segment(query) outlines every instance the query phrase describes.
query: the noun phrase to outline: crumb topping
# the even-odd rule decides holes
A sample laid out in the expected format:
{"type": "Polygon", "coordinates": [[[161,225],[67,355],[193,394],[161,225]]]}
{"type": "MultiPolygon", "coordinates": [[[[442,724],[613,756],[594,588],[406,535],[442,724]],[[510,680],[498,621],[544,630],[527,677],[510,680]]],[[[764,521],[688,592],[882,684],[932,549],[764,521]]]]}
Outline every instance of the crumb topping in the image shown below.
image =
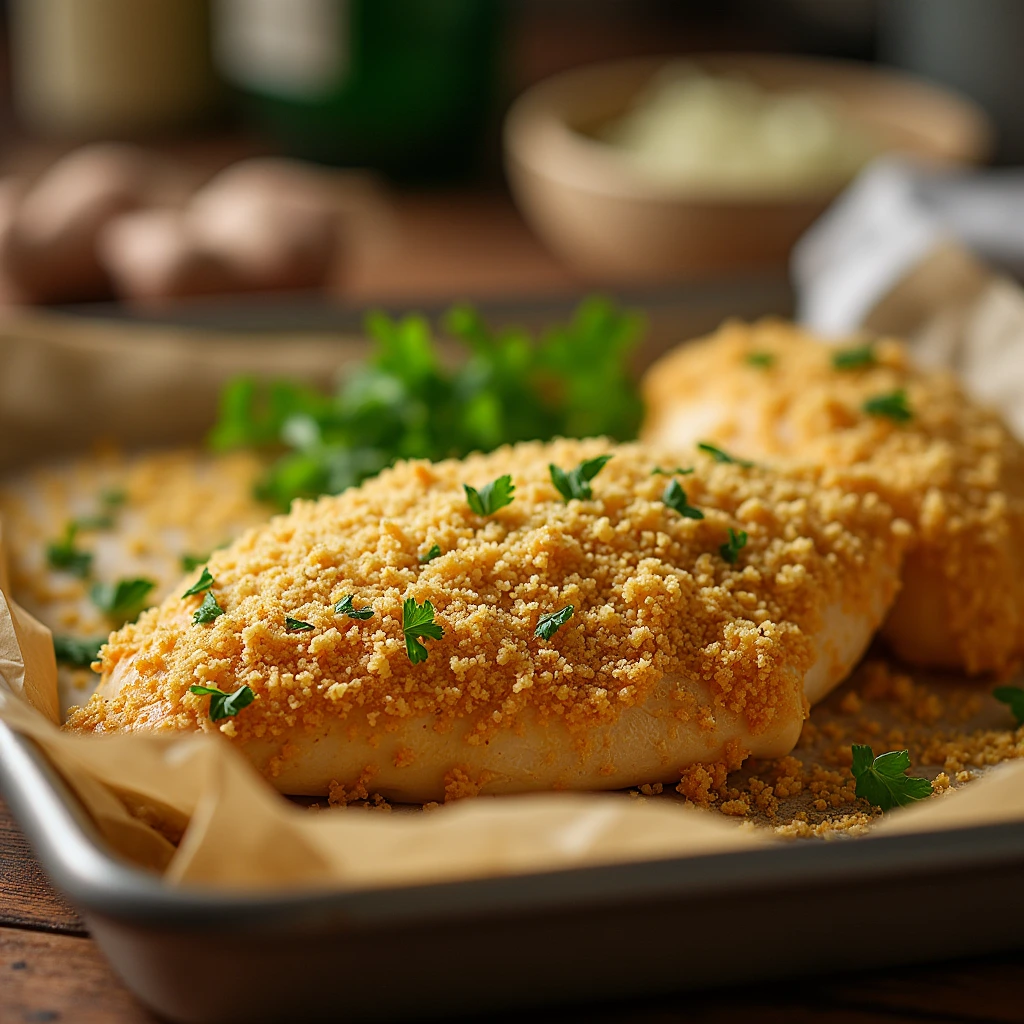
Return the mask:
{"type": "MultiPolygon", "coordinates": [[[[472,722],[469,742],[482,742],[497,729],[513,727],[525,709],[583,730],[645,700],[666,673],[707,682],[715,707],[695,710],[681,692],[676,717],[707,716],[724,707],[743,715],[754,734],[767,728],[810,666],[822,609],[840,602],[850,612],[871,606],[876,568],[898,564],[903,542],[889,509],[875,496],[821,487],[817,471],[797,468],[784,474],[727,464],[696,454],[693,474],[682,477],[689,502],[705,513],[701,520],[681,516],[662,501],[666,478],[651,474],[665,453],[594,439],[523,444],[461,461],[403,463],[341,496],[296,502],[291,512],[251,531],[210,559],[214,595],[225,613],[207,625],[190,624],[201,597],[179,597],[199,574],[190,575],[163,604],[114,634],[100,656],[106,677],[132,658],[132,681],[110,700],[97,697],[69,717],[70,729],[102,731],[133,728],[210,729],[205,699],[187,692],[193,683],[231,691],[248,684],[257,698],[233,720],[232,739],[284,736],[358,710],[380,731],[408,716],[432,715],[441,731],[460,718],[472,722]],[[432,603],[443,636],[425,640],[427,661],[411,664],[402,632],[402,606],[408,598],[432,603]],[[549,463],[565,468],[609,452],[615,455],[593,482],[593,498],[566,502],[550,481],[549,463]],[[508,472],[516,486],[515,501],[485,518],[471,511],[462,484],[478,486],[508,472]],[[538,618],[572,603],[576,612],[548,641],[534,635],[538,618]],[[348,594],[375,612],[372,619],[357,622],[334,612],[334,604],[348,594]],[[719,552],[731,529],[747,531],[748,542],[731,565],[719,552]],[[310,631],[286,632],[288,616],[310,624],[310,631]],[[424,565],[419,555],[436,543],[442,553],[424,565]]],[[[451,791],[468,792],[481,780],[452,777],[451,791]]]]}
{"type": "Polygon", "coordinates": [[[644,436],[654,440],[671,438],[670,419],[680,410],[714,401],[725,416],[718,416],[708,438],[752,458],[804,461],[824,467],[822,483],[876,493],[915,528],[917,555],[942,582],[946,625],[970,672],[1010,672],[1024,654],[1024,447],[1014,438],[997,413],[970,402],[951,373],[917,371],[902,344],[885,338],[872,343],[870,361],[839,370],[832,361],[836,350],[786,322],[767,320],[754,324],[728,323],[709,339],[676,350],[654,367],[645,384],[650,413],[644,436]],[[865,402],[904,391],[911,418],[907,421],[866,413],[865,402]],[[770,367],[751,367],[751,353],[769,353],[770,367]]]}

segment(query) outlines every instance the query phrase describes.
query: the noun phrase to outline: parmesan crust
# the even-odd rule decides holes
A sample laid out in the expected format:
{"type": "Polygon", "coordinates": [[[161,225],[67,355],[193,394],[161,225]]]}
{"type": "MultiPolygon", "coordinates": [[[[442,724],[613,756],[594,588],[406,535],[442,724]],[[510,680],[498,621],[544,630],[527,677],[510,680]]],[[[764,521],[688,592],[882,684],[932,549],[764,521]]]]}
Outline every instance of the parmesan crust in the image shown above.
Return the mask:
{"type": "Polygon", "coordinates": [[[839,370],[832,365],[832,349],[790,324],[769,320],[752,325],[729,323],[708,339],[678,348],[652,367],[644,383],[649,412],[642,436],[652,443],[688,448],[697,440],[710,440],[740,455],[781,465],[795,461],[822,466],[822,484],[877,494],[914,527],[914,547],[907,560],[903,592],[883,630],[898,655],[916,664],[1008,675],[1024,656],[1024,449],[996,414],[969,401],[952,375],[914,370],[903,345],[888,339],[873,343],[874,362],[867,367],[839,370]],[[864,401],[903,390],[913,417],[906,424],[864,412],[864,401]]]}
{"type": "Polygon", "coordinates": [[[781,473],[716,463],[705,455],[691,455],[694,473],[676,478],[704,519],[684,518],[661,501],[669,477],[651,474],[656,466],[674,466],[676,455],[594,439],[523,444],[461,461],[403,463],[341,496],[296,502],[290,513],[252,530],[210,559],[214,594],[225,613],[208,624],[191,624],[202,596],[179,597],[199,574],[191,574],[164,603],[114,634],[101,654],[103,683],[89,704],[72,712],[67,727],[78,731],[219,730],[285,792],[319,794],[361,787],[391,798],[420,800],[547,787],[609,788],[677,781],[688,763],[783,755],[795,743],[807,708],[806,687],[819,696],[840,681],[860,655],[894,598],[907,529],[876,495],[820,485],[821,472],[805,467],[781,473]],[[444,637],[424,640],[428,660],[412,665],[403,636],[402,604],[407,598],[431,602],[444,637]],[[549,462],[566,469],[606,452],[614,456],[592,483],[593,499],[564,502],[549,479],[549,462]],[[508,472],[516,487],[514,502],[486,519],[471,512],[461,485],[480,486],[508,472]],[[245,683],[257,694],[254,703],[222,724],[208,720],[209,698],[189,693],[193,683],[233,691],[245,683]],[[548,641],[534,635],[539,616],[571,604],[576,612],[548,641]],[[366,622],[335,614],[333,605],[347,595],[375,612],[366,622]],[[749,534],[734,566],[719,554],[730,528],[749,534]],[[286,616],[313,625],[310,631],[287,632],[286,616]],[[419,558],[435,543],[443,553],[425,565],[419,558]]]}

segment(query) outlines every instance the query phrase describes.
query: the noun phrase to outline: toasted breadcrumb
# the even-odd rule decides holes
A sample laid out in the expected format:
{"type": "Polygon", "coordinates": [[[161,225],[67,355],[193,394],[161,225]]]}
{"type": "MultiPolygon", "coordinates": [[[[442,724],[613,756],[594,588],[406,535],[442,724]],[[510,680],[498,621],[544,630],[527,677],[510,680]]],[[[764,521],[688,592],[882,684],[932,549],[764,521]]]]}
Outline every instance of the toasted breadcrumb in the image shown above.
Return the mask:
{"type": "MultiPolygon", "coordinates": [[[[873,343],[874,363],[856,370],[837,370],[831,361],[835,350],[790,324],[769,319],[752,325],[731,321],[708,339],[678,348],[656,364],[644,380],[649,412],[643,436],[654,444],[687,443],[693,430],[708,430],[708,439],[749,458],[778,462],[795,459],[824,467],[823,483],[876,493],[915,528],[915,567],[945,620],[936,632],[957,651],[967,672],[1011,673],[1024,655],[1024,447],[1013,437],[997,413],[968,401],[953,374],[915,370],[903,345],[884,339],[873,343]],[[864,412],[865,400],[903,390],[913,417],[906,423],[864,412]],[[747,357],[756,350],[773,356],[770,369],[751,367],[747,357]]],[[[912,649],[927,619],[891,622],[894,643],[912,649]]]]}

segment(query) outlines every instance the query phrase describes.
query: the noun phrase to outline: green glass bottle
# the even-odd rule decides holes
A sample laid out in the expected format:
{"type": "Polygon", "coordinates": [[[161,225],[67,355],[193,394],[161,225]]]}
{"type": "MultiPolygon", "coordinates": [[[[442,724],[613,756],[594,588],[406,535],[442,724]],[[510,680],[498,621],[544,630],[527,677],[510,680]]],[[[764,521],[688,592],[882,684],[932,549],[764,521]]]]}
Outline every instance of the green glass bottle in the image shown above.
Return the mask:
{"type": "Polygon", "coordinates": [[[499,0],[219,0],[214,27],[219,69],[239,91],[246,120],[293,156],[336,164],[371,167],[397,177],[425,180],[446,179],[466,171],[479,151],[483,132],[495,98],[501,13],[499,0]]]}

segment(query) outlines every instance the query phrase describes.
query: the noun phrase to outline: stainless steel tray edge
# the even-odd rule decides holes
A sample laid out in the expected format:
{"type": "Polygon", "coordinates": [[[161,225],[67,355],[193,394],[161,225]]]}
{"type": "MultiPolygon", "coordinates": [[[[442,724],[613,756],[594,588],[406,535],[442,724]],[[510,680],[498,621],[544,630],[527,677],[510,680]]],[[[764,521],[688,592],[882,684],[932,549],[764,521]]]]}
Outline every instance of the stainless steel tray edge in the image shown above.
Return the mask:
{"type": "Polygon", "coordinates": [[[278,1020],[300,1010],[306,1018],[338,1019],[337,992],[309,984],[331,970],[362,979],[356,991],[344,986],[346,1018],[382,1019],[695,987],[760,977],[874,965],[873,944],[857,941],[858,930],[898,921],[904,940],[895,957],[909,961],[1024,945],[1024,893],[1017,895],[1024,858],[1024,822],[922,835],[804,843],[726,854],[392,889],[240,895],[173,887],[106,851],[76,799],[35,745],[0,724],[0,787],[52,880],[80,910],[116,969],[143,1000],[171,1019],[187,1021],[278,1020]],[[627,937],[638,971],[606,970],[605,956],[627,937]],[[196,970],[198,950],[221,949],[216,974],[196,970]],[[776,933],[768,940],[753,922],[771,921],[776,933]],[[450,982],[452,956],[462,962],[457,985],[450,982]],[[518,985],[509,989],[509,964],[517,963],[518,985]]]}

